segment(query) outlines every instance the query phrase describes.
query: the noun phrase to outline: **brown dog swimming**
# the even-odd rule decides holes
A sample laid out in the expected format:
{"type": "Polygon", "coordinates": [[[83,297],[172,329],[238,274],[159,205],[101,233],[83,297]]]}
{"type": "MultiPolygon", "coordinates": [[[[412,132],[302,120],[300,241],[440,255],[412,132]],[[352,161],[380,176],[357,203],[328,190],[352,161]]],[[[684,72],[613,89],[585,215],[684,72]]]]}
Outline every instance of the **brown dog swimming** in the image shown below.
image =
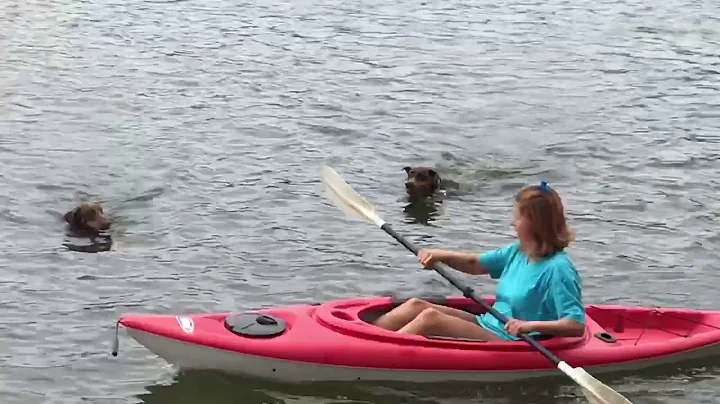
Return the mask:
{"type": "Polygon", "coordinates": [[[407,166],[402,169],[406,172],[405,188],[407,195],[412,198],[421,197],[430,197],[440,190],[442,180],[439,174],[433,168],[421,166],[413,167],[407,166]]]}
{"type": "Polygon", "coordinates": [[[105,213],[99,202],[84,202],[64,215],[64,219],[69,225],[71,230],[76,232],[98,234],[109,229],[111,221],[105,213]]]}

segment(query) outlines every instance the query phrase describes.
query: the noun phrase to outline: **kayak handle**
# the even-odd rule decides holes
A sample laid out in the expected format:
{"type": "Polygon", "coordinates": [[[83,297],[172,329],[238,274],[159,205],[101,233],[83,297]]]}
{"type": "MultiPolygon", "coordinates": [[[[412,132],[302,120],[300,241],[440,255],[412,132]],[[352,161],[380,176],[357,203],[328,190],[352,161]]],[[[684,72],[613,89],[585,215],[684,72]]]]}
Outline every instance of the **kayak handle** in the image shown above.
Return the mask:
{"type": "MultiPolygon", "coordinates": [[[[448,272],[448,266],[444,264],[436,264],[433,265],[433,269],[454,286],[461,291],[464,297],[469,298],[482,306],[486,310],[503,324],[507,323],[508,319],[507,317],[493,308],[480,296],[476,293],[472,287],[463,284],[448,272]]],[[[412,243],[397,233],[390,224],[384,223],[380,228],[391,236],[409,250],[417,256],[420,250],[412,243]]],[[[524,333],[517,335],[543,354],[557,366],[562,361],[531,337],[524,333]]]]}
{"type": "Polygon", "coordinates": [[[606,332],[598,332],[594,334],[595,337],[607,343],[612,343],[616,342],[616,338],[611,334],[606,332]]]}
{"type": "Polygon", "coordinates": [[[264,325],[276,325],[277,321],[273,318],[269,316],[262,314],[256,318],[256,322],[259,324],[264,325]]]}
{"type": "Polygon", "coordinates": [[[118,355],[119,345],[119,334],[118,336],[119,331],[119,327],[120,321],[118,320],[115,325],[115,330],[114,337],[112,342],[113,342],[111,354],[115,357],[118,355]]]}

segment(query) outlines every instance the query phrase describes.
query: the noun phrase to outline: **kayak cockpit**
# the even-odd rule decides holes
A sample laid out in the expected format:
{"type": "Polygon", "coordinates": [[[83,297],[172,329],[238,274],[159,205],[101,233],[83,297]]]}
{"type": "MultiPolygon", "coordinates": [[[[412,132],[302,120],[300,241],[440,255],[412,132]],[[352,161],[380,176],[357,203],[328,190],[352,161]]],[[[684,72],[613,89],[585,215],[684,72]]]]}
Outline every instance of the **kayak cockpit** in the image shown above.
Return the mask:
{"type": "MultiPolygon", "coordinates": [[[[347,299],[340,301],[324,303],[316,308],[314,315],[316,321],[320,324],[339,333],[363,339],[396,343],[409,346],[414,345],[459,349],[508,350],[528,351],[534,349],[523,341],[491,341],[432,336],[405,335],[383,329],[374,325],[375,320],[380,316],[398,306],[410,298],[387,297],[383,298],[369,298],[347,299]]],[[[426,297],[418,296],[424,300],[437,304],[455,308],[474,314],[482,314],[484,310],[481,305],[466,297],[454,297],[434,296],[426,297]]],[[[564,349],[574,347],[585,342],[586,337],[573,338],[555,337],[542,337],[537,339],[541,344],[554,349],[564,349]]],[[[491,306],[495,300],[491,297],[486,297],[486,302],[491,306]]]]}
{"type": "MultiPolygon", "coordinates": [[[[372,326],[379,317],[402,304],[411,298],[403,298],[392,296],[388,307],[375,307],[358,312],[358,318],[372,326]]],[[[439,305],[454,307],[450,302],[446,296],[424,296],[420,298],[428,302],[439,305]]],[[[487,341],[480,339],[474,339],[438,336],[426,336],[429,339],[455,341],[474,342],[482,343],[487,341]]],[[[472,307],[458,306],[454,308],[457,308],[475,315],[482,313],[482,311],[475,311],[472,307]]]]}
{"type": "MultiPolygon", "coordinates": [[[[392,296],[390,299],[390,304],[381,306],[369,307],[368,309],[360,311],[358,315],[361,320],[370,324],[372,324],[382,315],[394,309],[412,298],[412,297],[403,298],[401,297],[392,296]]],[[[433,304],[454,307],[445,296],[419,296],[418,298],[433,304]]],[[[461,306],[457,306],[456,308],[475,314],[479,314],[478,312],[472,311],[467,307],[461,306]]]]}

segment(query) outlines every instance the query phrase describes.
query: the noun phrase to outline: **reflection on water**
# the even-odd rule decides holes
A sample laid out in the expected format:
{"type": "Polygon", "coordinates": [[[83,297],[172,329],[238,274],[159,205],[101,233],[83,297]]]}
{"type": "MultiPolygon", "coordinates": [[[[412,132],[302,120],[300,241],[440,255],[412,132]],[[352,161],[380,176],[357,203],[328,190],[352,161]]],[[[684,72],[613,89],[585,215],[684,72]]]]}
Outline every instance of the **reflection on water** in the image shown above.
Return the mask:
{"type": "Polygon", "coordinates": [[[408,223],[428,225],[442,213],[443,200],[439,198],[417,198],[409,201],[405,206],[403,210],[407,220],[405,221],[408,223]]]}
{"type": "Polygon", "coordinates": [[[70,250],[77,252],[92,253],[96,253],[110,251],[113,245],[113,241],[111,235],[107,234],[103,234],[84,237],[73,234],[68,234],[62,245],[66,247],[70,250]]]}
{"type": "MultiPolygon", "coordinates": [[[[323,383],[284,384],[216,372],[202,371],[179,372],[171,384],[146,387],[148,392],[137,397],[145,404],[186,404],[202,402],[219,404],[242,403],[266,403],[357,404],[364,403],[387,404],[445,404],[492,403],[507,404],[586,403],[580,389],[560,372],[556,378],[505,383],[452,383],[432,384],[347,382],[323,383]]],[[[625,396],[635,404],[674,403],[677,396],[683,403],[693,390],[700,394],[720,373],[720,368],[708,367],[712,361],[700,359],[679,365],[661,366],[645,372],[641,380],[635,375],[614,374],[598,376],[599,380],[625,396]],[[677,384],[684,384],[689,391],[678,390],[677,384]]]]}
{"type": "Polygon", "coordinates": [[[142,402],[149,404],[160,404],[175,403],[179,404],[204,402],[220,404],[241,403],[289,403],[338,404],[372,403],[381,404],[411,404],[415,403],[442,404],[477,402],[510,403],[570,403],[579,397],[580,392],[571,385],[563,384],[552,385],[548,389],[548,384],[537,382],[517,384],[478,385],[466,383],[448,383],[428,385],[397,383],[327,383],[283,384],[240,377],[223,373],[209,372],[184,372],[179,374],[172,384],[147,387],[148,393],[140,396],[142,402]]]}

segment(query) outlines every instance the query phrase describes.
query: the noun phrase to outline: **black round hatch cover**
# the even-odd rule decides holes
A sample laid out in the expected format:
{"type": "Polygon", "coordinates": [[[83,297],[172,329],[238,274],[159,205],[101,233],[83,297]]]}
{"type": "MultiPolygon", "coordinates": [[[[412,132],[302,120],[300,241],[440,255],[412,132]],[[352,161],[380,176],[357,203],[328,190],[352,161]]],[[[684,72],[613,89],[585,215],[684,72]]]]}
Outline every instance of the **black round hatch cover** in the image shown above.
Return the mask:
{"type": "Polygon", "coordinates": [[[286,324],[284,320],[267,314],[251,313],[234,313],[227,316],[225,320],[225,327],[236,335],[247,337],[271,337],[282,334],[285,330],[286,324]]]}

